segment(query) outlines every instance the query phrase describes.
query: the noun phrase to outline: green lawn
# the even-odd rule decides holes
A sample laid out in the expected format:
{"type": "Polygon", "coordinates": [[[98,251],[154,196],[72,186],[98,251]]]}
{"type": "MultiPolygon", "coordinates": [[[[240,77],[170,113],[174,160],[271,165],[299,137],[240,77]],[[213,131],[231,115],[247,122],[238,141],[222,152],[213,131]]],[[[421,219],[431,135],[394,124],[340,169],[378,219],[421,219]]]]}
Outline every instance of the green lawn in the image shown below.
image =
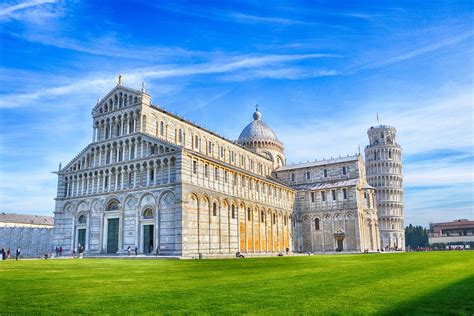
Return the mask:
{"type": "Polygon", "coordinates": [[[474,251],[354,255],[329,255],[251,259],[203,260],[133,260],[89,259],[0,261],[0,314],[8,313],[23,314],[27,313],[80,314],[130,314],[183,313],[228,314],[232,313],[273,314],[407,314],[474,315],[474,251]]]}

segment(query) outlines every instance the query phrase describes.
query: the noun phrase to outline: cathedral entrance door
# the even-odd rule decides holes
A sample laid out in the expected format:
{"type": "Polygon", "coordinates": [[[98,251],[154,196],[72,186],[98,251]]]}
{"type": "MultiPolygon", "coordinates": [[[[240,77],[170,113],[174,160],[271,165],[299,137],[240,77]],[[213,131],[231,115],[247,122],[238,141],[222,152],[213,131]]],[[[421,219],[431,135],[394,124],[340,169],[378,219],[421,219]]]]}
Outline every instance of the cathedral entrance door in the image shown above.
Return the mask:
{"type": "Polygon", "coordinates": [[[343,251],[343,239],[337,239],[337,251],[343,251]]]}
{"type": "Polygon", "coordinates": [[[143,238],[143,250],[144,254],[150,254],[153,250],[153,245],[154,235],[153,233],[154,229],[154,225],[144,225],[143,227],[144,231],[143,238]]]}
{"type": "Polygon", "coordinates": [[[119,220],[118,218],[114,218],[112,219],[108,219],[107,236],[107,253],[116,253],[118,250],[119,220]]]}
{"type": "Polygon", "coordinates": [[[79,245],[83,246],[85,249],[86,235],[86,229],[78,229],[77,234],[77,245],[78,249],[77,249],[79,252],[79,245]]]}

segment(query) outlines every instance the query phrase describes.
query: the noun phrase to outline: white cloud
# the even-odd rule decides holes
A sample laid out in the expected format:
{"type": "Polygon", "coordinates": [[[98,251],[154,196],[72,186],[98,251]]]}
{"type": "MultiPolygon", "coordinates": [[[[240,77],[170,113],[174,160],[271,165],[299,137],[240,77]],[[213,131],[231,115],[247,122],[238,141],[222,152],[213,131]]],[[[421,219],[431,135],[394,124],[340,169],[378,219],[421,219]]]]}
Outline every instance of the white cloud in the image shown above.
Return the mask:
{"type": "MultiPolygon", "coordinates": [[[[228,57],[224,60],[217,60],[199,64],[187,65],[162,65],[132,70],[124,73],[127,83],[132,86],[138,86],[142,80],[153,79],[158,79],[199,75],[212,74],[220,74],[231,73],[244,70],[255,69],[261,71],[255,73],[253,78],[250,73],[247,79],[264,77],[265,66],[266,67],[279,63],[283,64],[301,60],[323,58],[334,58],[339,56],[328,54],[296,54],[294,55],[269,55],[228,57]]],[[[106,90],[108,87],[113,86],[115,75],[100,73],[96,73],[78,80],[68,79],[72,82],[54,87],[46,87],[32,91],[28,91],[0,96],[0,108],[12,108],[26,106],[36,101],[47,98],[80,93],[100,93],[106,90]]],[[[323,75],[328,75],[331,73],[325,70],[323,75]]],[[[270,71],[267,76],[271,78],[272,74],[270,71]]],[[[316,72],[313,76],[319,76],[316,72]]],[[[280,78],[285,77],[280,74],[280,78]]],[[[289,65],[286,69],[290,69],[289,65]]]]}
{"type": "Polygon", "coordinates": [[[16,12],[31,8],[45,4],[49,4],[58,2],[58,0],[34,0],[30,1],[27,1],[23,2],[13,5],[8,6],[6,5],[1,8],[0,9],[0,18],[2,19],[7,17],[11,17],[16,12]]]}
{"type": "Polygon", "coordinates": [[[450,46],[457,44],[465,40],[470,38],[474,35],[474,31],[470,30],[456,35],[457,36],[451,36],[425,46],[419,47],[403,53],[398,53],[397,55],[390,57],[386,57],[374,62],[363,65],[358,66],[348,71],[352,73],[364,70],[380,68],[415,58],[419,56],[450,46]]]}

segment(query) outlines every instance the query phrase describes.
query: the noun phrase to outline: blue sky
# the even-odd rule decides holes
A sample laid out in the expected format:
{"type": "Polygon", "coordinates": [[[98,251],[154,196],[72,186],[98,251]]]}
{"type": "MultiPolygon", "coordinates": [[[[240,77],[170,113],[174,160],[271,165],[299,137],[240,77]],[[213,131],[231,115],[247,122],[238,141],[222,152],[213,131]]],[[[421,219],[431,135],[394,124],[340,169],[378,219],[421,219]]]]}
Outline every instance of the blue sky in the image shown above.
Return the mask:
{"type": "Polygon", "coordinates": [[[92,138],[91,110],[97,99],[114,87],[119,73],[123,73],[125,85],[138,89],[144,80],[154,103],[234,140],[250,120],[256,103],[260,105],[264,121],[271,126],[285,144],[288,163],[356,153],[367,144],[367,128],[375,124],[378,111],[381,123],[398,127],[398,141],[404,149],[406,223],[426,225],[430,222],[474,217],[473,75],[474,57],[473,1],[310,1],[239,2],[79,1],[32,0],[1,2],[0,14],[0,211],[23,213],[53,214],[57,179],[51,172],[72,159],[92,138]]]}

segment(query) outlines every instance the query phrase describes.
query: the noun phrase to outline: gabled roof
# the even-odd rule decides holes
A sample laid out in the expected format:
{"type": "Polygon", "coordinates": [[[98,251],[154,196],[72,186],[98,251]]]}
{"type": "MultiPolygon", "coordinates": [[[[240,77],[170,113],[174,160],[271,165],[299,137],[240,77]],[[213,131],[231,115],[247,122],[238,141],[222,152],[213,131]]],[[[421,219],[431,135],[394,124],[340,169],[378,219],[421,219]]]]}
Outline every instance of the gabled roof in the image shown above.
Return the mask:
{"type": "Polygon", "coordinates": [[[160,142],[166,145],[167,146],[174,148],[176,150],[180,150],[181,146],[175,144],[157,137],[140,132],[137,132],[137,133],[120,136],[121,137],[111,139],[103,140],[89,144],[77,154],[74,158],[58,171],[58,172],[62,172],[67,171],[68,168],[78,159],[86,152],[92,147],[99,145],[102,143],[106,143],[112,141],[119,141],[123,138],[127,138],[131,135],[137,136],[141,136],[143,138],[147,138],[151,141],[156,142],[160,142]]]}
{"type": "Polygon", "coordinates": [[[0,213],[0,222],[5,223],[30,224],[28,225],[38,225],[53,226],[54,222],[54,218],[50,216],[30,215],[21,214],[5,213],[1,212],[3,213],[0,213]]]}
{"type": "Polygon", "coordinates": [[[140,95],[143,93],[142,91],[130,88],[125,86],[121,84],[117,84],[116,86],[103,97],[100,100],[94,107],[92,110],[92,112],[93,112],[105,102],[107,101],[109,97],[118,91],[123,92],[134,93],[132,94],[140,95]]]}

